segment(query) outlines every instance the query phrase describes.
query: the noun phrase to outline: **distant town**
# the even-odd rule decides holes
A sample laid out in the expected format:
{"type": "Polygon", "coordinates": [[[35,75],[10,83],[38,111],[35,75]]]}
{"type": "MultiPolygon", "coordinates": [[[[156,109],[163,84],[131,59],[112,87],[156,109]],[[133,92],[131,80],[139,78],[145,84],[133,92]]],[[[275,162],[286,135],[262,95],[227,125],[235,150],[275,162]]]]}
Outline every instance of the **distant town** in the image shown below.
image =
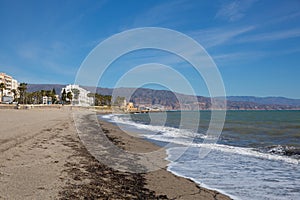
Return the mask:
{"type": "Polygon", "coordinates": [[[111,95],[101,95],[96,93],[92,93],[78,85],[67,85],[57,92],[54,87],[52,90],[40,90],[29,92],[27,92],[28,83],[20,83],[15,79],[13,77],[2,72],[0,75],[0,90],[1,94],[0,103],[5,104],[29,104],[38,105],[36,104],[49,105],[56,104],[78,106],[86,107],[93,106],[102,106],[102,108],[108,108],[113,105],[121,111],[130,112],[137,112],[162,111],[157,107],[140,107],[138,108],[134,106],[133,102],[127,102],[124,97],[117,97],[113,104],[111,95]]]}
{"type": "Polygon", "coordinates": [[[0,102],[3,104],[42,104],[46,105],[55,104],[66,104],[82,106],[89,106],[94,105],[95,101],[94,98],[90,92],[82,88],[77,85],[68,85],[61,90],[57,92],[54,88],[51,90],[43,90],[30,92],[26,92],[27,88],[27,83],[20,83],[15,79],[11,76],[4,73],[0,73],[0,85],[1,95],[0,102]]]}
{"type": "MultiPolygon", "coordinates": [[[[71,84],[67,85],[47,84],[34,84],[20,83],[12,76],[2,72],[0,75],[0,100],[1,104],[29,105],[44,105],[65,105],[87,107],[93,106],[93,107],[101,109],[111,109],[131,113],[138,113],[157,112],[167,110],[211,110],[211,102],[212,98],[209,97],[185,95],[165,90],[156,90],[144,88],[137,88],[129,100],[124,97],[112,97],[113,89],[103,88],[96,88],[87,87],[71,84]]],[[[226,107],[214,108],[212,109],[243,110],[300,110],[300,100],[296,99],[290,99],[282,97],[264,97],[232,96],[227,98],[227,103],[226,107]]]]}

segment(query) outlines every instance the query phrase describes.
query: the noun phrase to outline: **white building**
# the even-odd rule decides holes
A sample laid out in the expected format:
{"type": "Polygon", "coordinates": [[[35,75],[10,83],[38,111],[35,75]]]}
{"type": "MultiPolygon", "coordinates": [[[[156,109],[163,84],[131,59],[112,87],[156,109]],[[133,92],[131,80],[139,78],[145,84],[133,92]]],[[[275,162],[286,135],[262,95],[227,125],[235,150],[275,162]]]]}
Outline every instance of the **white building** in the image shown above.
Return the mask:
{"type": "MultiPolygon", "coordinates": [[[[65,89],[67,95],[68,92],[71,92],[72,94],[72,99],[71,101],[72,105],[83,106],[90,106],[94,105],[94,98],[92,97],[88,97],[88,94],[91,92],[80,87],[78,86],[80,85],[68,85],[64,88],[62,88],[61,93],[62,94],[65,89]]],[[[67,99],[67,101],[70,101],[70,99],[67,99]]]]}
{"type": "MultiPolygon", "coordinates": [[[[17,91],[18,85],[19,87],[17,80],[13,79],[12,76],[10,76],[2,72],[0,72],[0,83],[4,83],[5,87],[4,92],[3,90],[3,94],[0,94],[0,97],[3,97],[3,96],[14,97],[14,95],[13,90],[17,91]]],[[[1,101],[1,99],[3,98],[0,98],[0,103],[1,101]]]]}
{"type": "Polygon", "coordinates": [[[52,97],[43,96],[42,98],[43,104],[48,104],[48,105],[52,104],[52,97]]]}

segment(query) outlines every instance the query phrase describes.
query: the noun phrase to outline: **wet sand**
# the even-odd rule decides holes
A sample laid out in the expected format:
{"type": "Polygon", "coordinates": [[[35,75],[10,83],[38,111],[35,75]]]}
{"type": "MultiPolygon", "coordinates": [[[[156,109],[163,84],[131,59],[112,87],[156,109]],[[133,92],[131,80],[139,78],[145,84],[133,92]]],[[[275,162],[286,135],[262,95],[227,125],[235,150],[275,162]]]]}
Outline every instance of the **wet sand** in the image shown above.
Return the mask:
{"type": "MultiPolygon", "coordinates": [[[[160,195],[166,195],[170,199],[182,199],[189,200],[202,199],[204,200],[217,199],[221,200],[230,199],[230,198],[216,191],[209,190],[205,188],[199,186],[192,181],[188,179],[177,176],[166,170],[165,168],[158,170],[154,171],[143,174],[145,178],[146,188],[152,191],[155,191],[155,194],[160,195]]],[[[116,126],[110,123],[106,122],[102,120],[100,124],[103,130],[110,139],[111,137],[115,144],[129,151],[136,152],[147,152],[154,151],[160,148],[154,144],[143,139],[129,135],[125,133],[116,126]]]]}
{"type": "MultiPolygon", "coordinates": [[[[79,138],[73,121],[72,112],[68,106],[60,109],[54,109],[10,110],[6,109],[0,110],[0,128],[0,199],[120,199],[229,199],[229,198],[217,192],[198,187],[196,184],[189,180],[176,176],[164,169],[147,173],[140,174],[118,171],[100,162],[88,151],[79,138]]],[[[114,144],[125,150],[136,152],[152,151],[160,147],[155,145],[142,139],[125,134],[115,126],[109,123],[101,121],[103,132],[114,144]]]]}

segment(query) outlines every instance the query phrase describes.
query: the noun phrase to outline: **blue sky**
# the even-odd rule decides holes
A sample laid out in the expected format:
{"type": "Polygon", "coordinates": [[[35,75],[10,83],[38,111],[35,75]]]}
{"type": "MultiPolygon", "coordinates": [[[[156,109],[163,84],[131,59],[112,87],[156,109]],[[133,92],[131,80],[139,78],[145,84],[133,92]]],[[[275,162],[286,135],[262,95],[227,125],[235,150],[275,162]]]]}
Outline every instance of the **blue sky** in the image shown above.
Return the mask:
{"type": "MultiPolygon", "coordinates": [[[[0,25],[1,29],[0,46],[0,70],[15,77],[18,81],[30,83],[73,83],[77,72],[81,64],[86,57],[100,42],[113,35],[129,29],[143,27],[160,27],[172,29],[183,33],[191,37],[203,46],[215,62],[223,78],[227,95],[282,96],[300,99],[300,1],[265,0],[261,1],[253,0],[231,1],[189,1],[185,0],[175,1],[147,1],[131,0],[109,1],[54,1],[20,1],[0,0],[0,25]]],[[[172,55],[168,55],[164,52],[146,50],[124,56],[114,63],[111,68],[111,74],[107,73],[99,85],[103,87],[113,87],[118,78],[133,66],[154,62],[169,65],[175,68],[180,68],[179,72],[188,77],[197,89],[197,94],[208,96],[204,83],[200,81],[188,64],[182,62],[172,55]]]]}

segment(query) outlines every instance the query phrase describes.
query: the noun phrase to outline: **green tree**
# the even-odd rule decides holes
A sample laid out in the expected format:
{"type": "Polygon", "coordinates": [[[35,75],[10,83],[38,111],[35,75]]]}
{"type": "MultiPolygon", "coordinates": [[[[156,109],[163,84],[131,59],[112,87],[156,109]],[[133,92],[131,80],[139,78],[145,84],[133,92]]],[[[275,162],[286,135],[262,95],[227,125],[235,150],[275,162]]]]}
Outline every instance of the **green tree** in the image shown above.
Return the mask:
{"type": "Polygon", "coordinates": [[[56,95],[56,91],[54,87],[52,90],[52,94],[55,95],[56,95]]]}
{"type": "Polygon", "coordinates": [[[72,102],[73,96],[72,92],[68,92],[67,95],[68,100],[69,98],[70,104],[72,102]]]}
{"type": "Polygon", "coordinates": [[[12,89],[11,91],[13,94],[14,100],[12,101],[16,101],[17,94],[17,90],[16,89],[12,89]]]}
{"type": "Polygon", "coordinates": [[[27,104],[31,104],[35,103],[35,97],[34,99],[35,93],[36,92],[32,92],[30,93],[26,93],[26,102],[27,104]]]}
{"type": "Polygon", "coordinates": [[[99,106],[104,105],[104,96],[100,94],[96,94],[96,98],[98,102],[98,104],[99,106]]]}
{"type": "Polygon", "coordinates": [[[51,90],[47,90],[45,93],[46,95],[44,96],[51,97],[52,97],[52,91],[51,90]]]}
{"type": "MultiPolygon", "coordinates": [[[[96,93],[90,93],[89,92],[88,97],[93,97],[94,99],[94,105],[97,106],[101,106],[106,105],[110,106],[111,105],[112,97],[113,96],[107,95],[103,95],[96,93]]],[[[123,99],[123,102],[125,98],[124,97],[120,97],[122,101],[123,99]]]]}
{"type": "Polygon", "coordinates": [[[45,96],[46,96],[46,91],[45,90],[41,90],[40,93],[42,97],[45,96]]]}
{"type": "Polygon", "coordinates": [[[109,95],[105,95],[104,98],[105,105],[111,106],[112,98],[113,97],[109,95]]]}
{"type": "Polygon", "coordinates": [[[26,93],[27,87],[27,83],[20,83],[20,87],[19,85],[18,89],[20,93],[20,100],[22,100],[23,105],[25,102],[26,93]]]}
{"type": "Polygon", "coordinates": [[[36,91],[35,93],[34,91],[32,97],[33,95],[32,99],[33,97],[33,103],[36,104],[41,104],[42,102],[42,96],[40,91],[36,91]]]}
{"type": "Polygon", "coordinates": [[[0,83],[1,99],[1,103],[4,95],[3,96],[4,93],[4,89],[5,91],[6,87],[4,83],[0,83]]]}
{"type": "Polygon", "coordinates": [[[67,96],[65,88],[62,93],[61,100],[62,98],[62,100],[63,105],[66,101],[67,96]]]}
{"type": "Polygon", "coordinates": [[[53,104],[57,103],[57,99],[58,101],[55,88],[53,88],[51,92],[52,101],[52,105],[53,104]]]}

